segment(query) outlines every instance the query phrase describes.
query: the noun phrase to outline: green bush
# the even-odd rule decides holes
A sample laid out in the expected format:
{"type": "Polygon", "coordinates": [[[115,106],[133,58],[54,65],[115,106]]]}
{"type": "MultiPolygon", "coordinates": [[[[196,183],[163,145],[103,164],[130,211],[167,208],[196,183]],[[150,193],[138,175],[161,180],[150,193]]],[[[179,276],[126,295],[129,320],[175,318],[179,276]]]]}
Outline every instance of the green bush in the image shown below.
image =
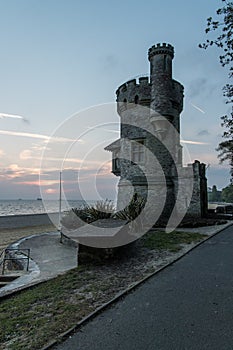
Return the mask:
{"type": "Polygon", "coordinates": [[[62,225],[68,228],[77,228],[81,226],[85,223],[89,223],[95,221],[99,219],[106,219],[111,217],[115,210],[114,203],[110,200],[107,199],[103,201],[98,201],[93,205],[84,205],[78,208],[73,208],[65,214],[61,221],[62,225]],[[77,218],[81,219],[82,221],[78,220],[77,218]]]}
{"type": "Polygon", "coordinates": [[[118,219],[124,220],[131,221],[137,218],[141,212],[144,207],[146,202],[145,198],[142,197],[136,193],[135,193],[128,206],[121,210],[116,213],[115,213],[114,217],[118,219]]]}
{"type": "Polygon", "coordinates": [[[112,201],[107,199],[103,201],[97,201],[95,205],[91,206],[87,206],[85,209],[86,212],[93,222],[94,221],[100,219],[106,219],[110,218],[113,214],[115,210],[115,207],[112,201]]]}

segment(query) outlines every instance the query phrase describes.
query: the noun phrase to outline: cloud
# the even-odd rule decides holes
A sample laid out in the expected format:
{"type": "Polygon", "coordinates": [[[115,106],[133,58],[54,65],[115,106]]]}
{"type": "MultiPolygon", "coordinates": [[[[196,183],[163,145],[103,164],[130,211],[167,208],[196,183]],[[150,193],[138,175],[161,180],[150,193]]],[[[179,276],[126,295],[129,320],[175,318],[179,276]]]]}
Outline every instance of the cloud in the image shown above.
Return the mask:
{"type": "Polygon", "coordinates": [[[32,156],[32,151],[30,150],[24,150],[20,153],[19,158],[22,160],[27,160],[33,158],[34,160],[33,154],[32,156]]]}
{"type": "Polygon", "coordinates": [[[205,114],[205,111],[203,110],[199,107],[195,105],[191,102],[190,103],[191,107],[192,106],[197,110],[203,114],[205,114]]]}
{"type": "Polygon", "coordinates": [[[199,131],[197,135],[200,136],[205,136],[210,135],[209,131],[207,129],[203,129],[205,130],[201,130],[200,133],[199,131]]]}
{"type": "Polygon", "coordinates": [[[15,119],[19,119],[27,123],[29,123],[29,120],[23,117],[23,116],[11,114],[4,113],[0,113],[0,119],[11,118],[15,119]]]}
{"type": "Polygon", "coordinates": [[[48,189],[46,189],[45,192],[47,194],[54,194],[58,193],[58,190],[50,188],[48,189]]]}
{"type": "Polygon", "coordinates": [[[100,129],[108,132],[109,132],[117,133],[119,136],[120,132],[119,130],[107,129],[100,129]]]}
{"type": "Polygon", "coordinates": [[[76,158],[64,157],[57,156],[51,157],[46,156],[43,160],[41,155],[39,156],[35,155],[32,150],[26,149],[21,152],[20,151],[19,158],[22,160],[28,160],[32,159],[34,161],[38,161],[41,163],[42,159],[43,161],[43,167],[47,168],[47,170],[50,170],[50,163],[58,162],[63,165],[63,170],[82,170],[95,169],[103,164],[103,161],[76,158]]]}
{"type": "Polygon", "coordinates": [[[31,167],[32,168],[21,167],[17,164],[14,163],[4,168],[3,166],[0,170],[0,179],[9,180],[23,177],[28,176],[32,176],[36,175],[38,176],[40,172],[40,169],[31,167]]]}
{"type": "Polygon", "coordinates": [[[59,184],[59,180],[40,180],[39,179],[35,180],[27,181],[28,180],[17,181],[17,184],[22,185],[35,186],[33,185],[40,186],[51,186],[59,184]]]}
{"type": "Polygon", "coordinates": [[[6,154],[5,153],[1,148],[0,150],[0,157],[2,157],[6,154]]]}
{"type": "Polygon", "coordinates": [[[195,145],[207,145],[210,143],[196,141],[186,140],[180,140],[181,143],[183,143],[195,145]]]}
{"type": "Polygon", "coordinates": [[[40,134],[30,133],[22,132],[10,131],[4,130],[0,130],[0,134],[3,135],[9,136],[24,137],[30,138],[41,139],[52,142],[81,142],[81,140],[77,140],[68,138],[60,137],[51,137],[46,135],[40,134]]]}

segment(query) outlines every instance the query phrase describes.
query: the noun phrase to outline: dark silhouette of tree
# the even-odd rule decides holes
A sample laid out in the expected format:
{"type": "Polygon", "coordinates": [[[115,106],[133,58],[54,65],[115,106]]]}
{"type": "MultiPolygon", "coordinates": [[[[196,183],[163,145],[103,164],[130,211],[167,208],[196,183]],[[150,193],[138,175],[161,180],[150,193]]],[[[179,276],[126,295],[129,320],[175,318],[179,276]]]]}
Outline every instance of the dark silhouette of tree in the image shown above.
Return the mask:
{"type": "Polygon", "coordinates": [[[221,202],[222,198],[221,197],[221,191],[218,191],[216,185],[213,185],[213,186],[210,193],[209,194],[209,201],[214,202],[221,202]]]}
{"type": "Polygon", "coordinates": [[[233,203],[233,185],[231,184],[229,185],[223,189],[222,190],[222,197],[223,201],[229,203],[233,203]]]}
{"type": "MultiPolygon", "coordinates": [[[[211,16],[207,20],[207,26],[205,30],[206,34],[211,36],[211,33],[214,32],[215,37],[211,39],[207,39],[205,43],[199,45],[200,48],[206,49],[211,46],[217,46],[221,51],[219,58],[220,64],[224,67],[230,64],[229,73],[230,80],[233,76],[233,68],[231,64],[233,60],[233,1],[222,0],[223,6],[216,11],[216,13],[219,17],[218,16],[219,20],[214,20],[211,16]]],[[[221,117],[222,121],[221,126],[226,129],[223,134],[224,141],[220,143],[217,149],[219,152],[218,156],[221,162],[228,161],[231,168],[231,182],[233,182],[233,115],[232,107],[229,115],[225,115],[221,117]]],[[[226,103],[233,103],[233,86],[230,82],[223,87],[223,96],[227,97],[226,103]]]]}

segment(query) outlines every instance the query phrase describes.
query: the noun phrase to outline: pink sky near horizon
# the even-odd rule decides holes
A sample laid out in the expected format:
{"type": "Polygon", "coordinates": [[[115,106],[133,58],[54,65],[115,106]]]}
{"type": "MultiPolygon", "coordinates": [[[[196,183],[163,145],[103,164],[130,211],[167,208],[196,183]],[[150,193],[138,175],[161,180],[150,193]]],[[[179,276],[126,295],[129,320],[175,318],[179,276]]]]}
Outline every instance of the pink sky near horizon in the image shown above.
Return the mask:
{"type": "Polygon", "coordinates": [[[184,110],[181,115],[181,138],[184,142],[184,163],[197,159],[209,165],[207,170],[208,184],[211,188],[215,184],[220,188],[227,186],[230,178],[228,164],[219,164],[216,149],[223,131],[220,125],[220,116],[230,112],[222,95],[222,87],[228,82],[227,69],[223,69],[218,62],[219,51],[213,48],[206,51],[198,48],[198,44],[206,39],[205,30],[207,17],[214,16],[216,9],[221,6],[220,0],[188,2],[184,0],[175,1],[149,0],[145,3],[128,0],[124,4],[124,10],[113,1],[102,0],[98,2],[54,1],[35,3],[28,0],[14,1],[0,3],[1,78],[0,91],[1,95],[0,118],[0,199],[23,198],[33,199],[41,196],[40,189],[53,198],[57,198],[59,187],[59,172],[62,165],[66,183],[64,190],[74,199],[81,194],[76,185],[81,184],[82,190],[89,199],[99,198],[95,183],[98,183],[100,195],[106,198],[115,197],[118,178],[111,173],[111,153],[103,150],[106,145],[118,137],[119,129],[119,118],[116,114],[105,117],[104,122],[114,123],[112,127],[106,126],[105,131],[90,133],[91,128],[101,123],[101,116],[84,114],[86,109],[115,101],[115,90],[124,82],[139,75],[149,73],[149,65],[147,55],[148,48],[158,42],[169,42],[176,48],[173,69],[174,78],[182,83],[185,89],[184,110]],[[68,124],[74,113],[84,115],[73,127],[68,124]],[[51,147],[51,153],[47,148],[46,161],[42,161],[45,148],[51,147]],[[39,178],[41,166],[43,162],[41,182],[39,178]]]}

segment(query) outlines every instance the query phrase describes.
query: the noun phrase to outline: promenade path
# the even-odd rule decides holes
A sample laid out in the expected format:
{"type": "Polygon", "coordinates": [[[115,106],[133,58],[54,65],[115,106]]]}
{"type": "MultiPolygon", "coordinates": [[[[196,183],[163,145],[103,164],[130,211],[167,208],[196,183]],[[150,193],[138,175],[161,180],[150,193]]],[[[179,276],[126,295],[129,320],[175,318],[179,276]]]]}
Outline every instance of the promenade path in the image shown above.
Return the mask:
{"type": "Polygon", "coordinates": [[[47,225],[53,224],[52,223],[50,219],[51,218],[54,220],[58,220],[58,214],[56,213],[52,213],[51,212],[50,217],[46,214],[30,214],[24,215],[4,216],[0,216],[0,230],[3,229],[11,229],[25,227],[29,227],[47,225]]]}
{"type": "Polygon", "coordinates": [[[233,350],[233,225],[220,233],[206,241],[181,259],[154,276],[142,285],[88,323],[68,339],[54,349],[61,350],[149,350],[233,350]]]}

